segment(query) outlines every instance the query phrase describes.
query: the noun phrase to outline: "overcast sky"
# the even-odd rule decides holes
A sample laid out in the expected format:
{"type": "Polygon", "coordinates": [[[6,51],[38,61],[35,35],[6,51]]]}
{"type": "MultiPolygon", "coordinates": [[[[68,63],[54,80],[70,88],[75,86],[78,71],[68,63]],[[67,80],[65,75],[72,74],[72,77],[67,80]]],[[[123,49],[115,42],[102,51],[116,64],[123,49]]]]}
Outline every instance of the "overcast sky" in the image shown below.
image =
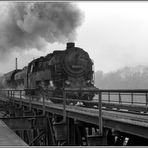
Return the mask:
{"type": "MultiPolygon", "coordinates": [[[[77,34],[76,45],[82,48],[88,52],[90,56],[93,60],[95,64],[95,71],[100,70],[105,71],[103,72],[108,72],[116,70],[125,66],[148,65],[148,1],[130,1],[132,2],[124,1],[118,1],[120,2],[112,1],[107,1],[103,2],[101,1],[95,2],[91,2],[76,2],[79,7],[84,13],[85,17],[83,22],[81,26],[77,30],[77,34]]],[[[65,49],[65,44],[55,44],[49,44],[49,50],[42,51],[38,51],[34,49],[20,53],[16,52],[6,61],[0,63],[0,73],[4,73],[13,70],[15,67],[15,57],[18,57],[18,65],[20,69],[24,66],[34,58],[41,56],[58,49],[65,49]]]]}

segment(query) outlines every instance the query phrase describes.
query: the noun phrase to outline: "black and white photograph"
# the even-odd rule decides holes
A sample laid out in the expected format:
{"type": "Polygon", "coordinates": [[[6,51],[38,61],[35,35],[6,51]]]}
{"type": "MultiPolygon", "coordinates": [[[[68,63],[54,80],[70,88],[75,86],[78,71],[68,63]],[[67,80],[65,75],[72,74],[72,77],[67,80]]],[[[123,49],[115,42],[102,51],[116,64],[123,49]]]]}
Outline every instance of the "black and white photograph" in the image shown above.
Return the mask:
{"type": "Polygon", "coordinates": [[[18,146],[22,147],[31,146],[64,146],[148,146],[148,1],[0,1],[0,146],[18,146]]]}

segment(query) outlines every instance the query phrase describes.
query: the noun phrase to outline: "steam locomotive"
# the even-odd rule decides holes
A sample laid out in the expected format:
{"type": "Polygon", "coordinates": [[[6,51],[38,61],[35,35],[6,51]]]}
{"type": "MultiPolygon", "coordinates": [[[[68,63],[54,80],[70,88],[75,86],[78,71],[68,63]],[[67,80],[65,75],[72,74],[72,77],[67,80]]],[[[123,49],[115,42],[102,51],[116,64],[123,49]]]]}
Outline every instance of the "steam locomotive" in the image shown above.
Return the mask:
{"type": "MultiPolygon", "coordinates": [[[[17,69],[8,73],[3,75],[0,79],[0,87],[3,88],[16,89],[20,89],[33,90],[30,92],[36,95],[38,95],[39,94],[41,90],[54,90],[54,92],[49,94],[54,97],[61,96],[62,94],[62,89],[66,87],[71,88],[92,88],[94,87],[93,76],[94,73],[93,68],[93,63],[89,56],[87,52],[86,52],[81,48],[77,47],[76,48],[74,43],[69,42],[67,45],[66,50],[60,51],[62,50],[57,50],[52,53],[49,54],[44,57],[37,58],[30,62],[27,66],[22,69],[17,69]]],[[[73,99],[78,98],[84,100],[92,100],[94,94],[90,92],[82,92],[84,93],[73,92],[68,95],[68,98],[73,99]]]]}

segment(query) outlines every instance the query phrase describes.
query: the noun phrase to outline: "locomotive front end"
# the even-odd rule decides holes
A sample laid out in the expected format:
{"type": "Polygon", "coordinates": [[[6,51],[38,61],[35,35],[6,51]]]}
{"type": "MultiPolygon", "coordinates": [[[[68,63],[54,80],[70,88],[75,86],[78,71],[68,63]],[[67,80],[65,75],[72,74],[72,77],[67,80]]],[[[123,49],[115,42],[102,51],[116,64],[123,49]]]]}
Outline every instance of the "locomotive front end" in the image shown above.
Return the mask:
{"type": "Polygon", "coordinates": [[[84,76],[86,74],[92,70],[92,64],[93,64],[87,52],[86,52],[82,49],[74,46],[74,43],[67,43],[67,49],[65,53],[63,64],[64,69],[69,76],[77,78],[80,77],[84,76]]]}
{"type": "MultiPolygon", "coordinates": [[[[67,48],[65,52],[65,54],[63,60],[63,66],[64,70],[67,75],[68,76],[66,81],[65,82],[65,87],[70,87],[71,89],[76,88],[87,88],[95,86],[93,84],[93,63],[88,54],[88,53],[81,48],[77,47],[75,47],[74,43],[67,43],[67,48]]],[[[72,93],[70,98],[75,99],[73,98],[77,98],[87,100],[92,100],[93,95],[92,94],[87,92],[80,93],[73,92],[75,93],[72,93]]]]}

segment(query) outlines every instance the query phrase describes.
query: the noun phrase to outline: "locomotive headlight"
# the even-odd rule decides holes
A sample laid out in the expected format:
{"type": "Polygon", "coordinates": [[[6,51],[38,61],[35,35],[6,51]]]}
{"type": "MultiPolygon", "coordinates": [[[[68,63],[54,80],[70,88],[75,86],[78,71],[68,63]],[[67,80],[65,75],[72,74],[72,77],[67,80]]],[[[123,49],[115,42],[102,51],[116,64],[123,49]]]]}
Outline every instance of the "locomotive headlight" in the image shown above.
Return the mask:
{"type": "Polygon", "coordinates": [[[70,81],[66,80],[65,83],[65,84],[70,85],[70,81]]]}

